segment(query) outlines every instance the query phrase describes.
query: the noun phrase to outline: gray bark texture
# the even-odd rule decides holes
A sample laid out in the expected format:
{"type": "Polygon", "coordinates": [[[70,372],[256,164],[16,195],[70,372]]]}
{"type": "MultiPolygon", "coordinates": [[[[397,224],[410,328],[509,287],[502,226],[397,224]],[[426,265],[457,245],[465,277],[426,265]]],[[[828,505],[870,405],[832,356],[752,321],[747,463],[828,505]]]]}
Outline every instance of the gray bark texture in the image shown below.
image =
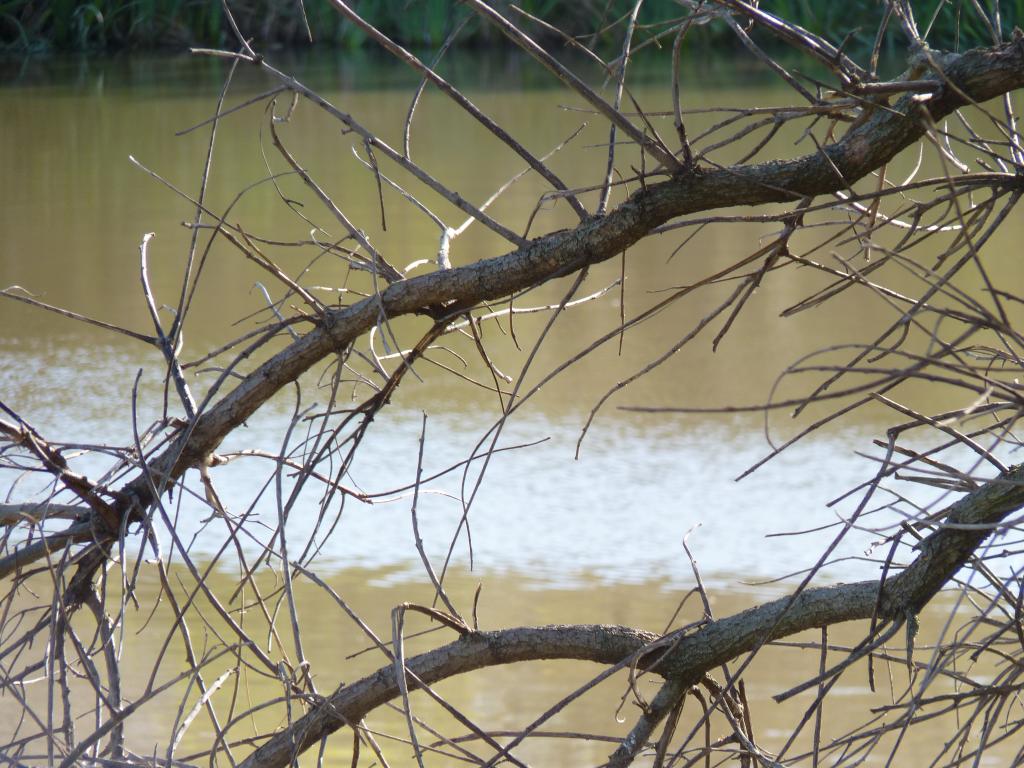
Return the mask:
{"type": "MultiPolygon", "coordinates": [[[[822,151],[793,160],[682,173],[640,190],[606,216],[590,219],[574,229],[545,235],[506,255],[393,284],[374,297],[324,316],[318,328],[261,366],[241,387],[201,416],[190,434],[158,460],[160,471],[173,478],[197,461],[283,384],[292,381],[325,355],[344,348],[376,323],[382,306],[389,317],[453,306],[462,308],[495,299],[614,257],[662,224],[683,215],[726,207],[783,202],[845,190],[920,139],[932,124],[964,105],[983,102],[1024,85],[1024,41],[1020,39],[1000,47],[944,57],[942,71],[928,74],[943,86],[926,102],[905,95],[888,109],[881,109],[822,151]]],[[[855,620],[877,619],[879,625],[910,622],[1007,516],[1024,505],[1024,470],[1019,466],[960,499],[942,514],[943,526],[918,544],[919,555],[909,567],[890,579],[809,589],[713,622],[683,637],[649,670],[685,687],[695,685],[707,672],[771,641],[809,629],[855,620]]],[[[519,628],[468,634],[443,647],[407,660],[410,688],[490,666],[541,659],[572,659],[612,665],[633,657],[644,667],[644,650],[659,637],[621,626],[582,625],[519,628]]],[[[353,723],[400,692],[392,665],[339,689],[292,726],[271,739],[242,763],[243,768],[282,766],[338,728],[353,723]]],[[[644,745],[629,744],[623,765],[644,745]]],[[[134,492],[145,494],[138,481],[134,492]]]]}
{"type": "MultiPolygon", "coordinates": [[[[60,582],[61,623],[78,607],[96,600],[94,581],[121,536],[160,504],[163,493],[189,470],[204,469],[218,461],[214,453],[223,440],[277,393],[322,362],[352,349],[358,339],[387,320],[414,314],[430,318],[436,325],[415,350],[417,355],[452,322],[486,302],[496,301],[616,257],[666,224],[685,216],[722,209],[802,201],[845,192],[919,141],[942,119],[963,107],[985,102],[1024,86],[1024,36],[1017,34],[1011,42],[991,48],[924,57],[918,76],[933,87],[907,89],[891,103],[870,108],[832,143],[797,159],[724,167],[701,165],[670,155],[632,123],[633,139],[656,168],[626,200],[605,215],[585,217],[577,227],[550,233],[526,241],[514,234],[506,237],[519,246],[507,253],[409,279],[369,257],[363,266],[376,264],[378,292],[344,307],[323,309],[307,318],[309,330],[250,371],[232,370],[198,407],[194,417],[181,421],[168,445],[120,488],[101,493],[83,477],[72,476],[63,457],[29,427],[0,420],[0,435],[32,456],[75,494],[80,504],[51,507],[51,516],[71,521],[65,530],[28,543],[0,560],[0,578],[24,575],[29,566],[73,544],[86,544],[67,565],[75,575],[60,582]]],[[[557,659],[629,666],[663,677],[666,684],[609,764],[628,765],[649,743],[648,737],[686,691],[701,682],[709,672],[770,642],[804,631],[850,621],[871,621],[865,646],[906,625],[910,634],[921,610],[1024,503],[1024,465],[1017,465],[968,493],[933,518],[909,565],[897,566],[879,580],[797,590],[794,594],[664,637],[617,625],[564,625],[471,631],[452,621],[463,633],[451,643],[405,660],[405,680],[392,663],[319,699],[311,696],[309,709],[239,763],[244,768],[283,767],[342,727],[358,724],[368,713],[410,690],[467,672],[518,662],[557,659]]],[[[312,101],[338,118],[341,110],[253,56],[248,60],[283,78],[283,87],[312,101]]],[[[0,505],[0,524],[45,520],[46,512],[15,504],[0,505]]],[[[244,365],[281,328],[275,327],[251,344],[232,365],[244,365]]],[[[393,159],[399,153],[364,132],[367,148],[393,159]]],[[[1017,176],[989,174],[1019,194],[1024,191],[1019,168],[1017,176]]],[[[242,644],[272,671],[276,662],[248,639],[242,644]]],[[[222,618],[234,628],[232,613],[211,598],[222,618]]],[[[965,174],[959,180],[972,188],[977,179],[965,174]]],[[[286,580],[294,572],[283,558],[286,580]]],[[[58,624],[55,635],[63,638],[65,624],[58,624]]],[[[629,121],[616,109],[614,122],[629,121]]],[[[386,402],[390,388],[375,396],[386,402]]],[[[345,13],[355,13],[336,0],[345,13]]]]}
{"type": "MultiPolygon", "coordinates": [[[[507,254],[393,283],[376,295],[344,308],[324,312],[314,329],[257,367],[232,392],[204,411],[150,466],[151,475],[170,483],[189,468],[199,466],[223,439],[279,390],[331,354],[342,351],[382,319],[412,314],[449,314],[564,276],[618,255],[658,227],[676,217],[728,207],[764,205],[843,191],[925,135],[929,125],[967,104],[987,101],[1024,85],[1024,38],[995,48],[975,50],[944,58],[944,69],[927,75],[943,85],[928,102],[918,102],[912,94],[902,97],[889,109],[880,109],[833,144],[798,159],[682,173],[656,184],[648,184],[607,215],[593,218],[572,229],[546,234],[507,254]]],[[[127,485],[118,512],[123,516],[152,503],[149,477],[141,476],[127,485]]]]}
{"type": "MultiPolygon", "coordinates": [[[[1005,475],[970,493],[943,511],[941,527],[919,543],[920,554],[903,572],[884,581],[866,581],[805,590],[710,623],[672,643],[669,652],[651,651],[658,661],[648,670],[684,686],[695,686],[706,673],[768,642],[814,628],[873,618],[889,623],[911,621],[1008,515],[1024,506],[1024,465],[1018,465],[1005,475]]],[[[612,665],[634,657],[638,667],[644,668],[644,650],[661,637],[627,627],[603,625],[568,625],[564,626],[529,627],[470,633],[447,645],[406,660],[411,690],[417,680],[428,685],[452,676],[502,664],[552,659],[579,660],[612,665]]],[[[400,695],[394,667],[390,665],[350,685],[342,686],[313,710],[259,748],[241,764],[242,768],[271,768],[288,765],[292,759],[334,731],[361,720],[368,712],[400,695]]],[[[644,745],[633,744],[633,755],[644,745]]]]}

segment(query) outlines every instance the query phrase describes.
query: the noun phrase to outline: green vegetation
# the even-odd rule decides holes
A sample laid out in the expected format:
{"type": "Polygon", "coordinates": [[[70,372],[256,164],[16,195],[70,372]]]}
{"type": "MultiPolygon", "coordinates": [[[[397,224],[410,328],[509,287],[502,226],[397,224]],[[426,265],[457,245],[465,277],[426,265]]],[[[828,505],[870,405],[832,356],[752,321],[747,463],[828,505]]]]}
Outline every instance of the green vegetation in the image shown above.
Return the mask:
{"type": "MultiPolygon", "coordinates": [[[[0,51],[20,55],[49,52],[232,46],[233,36],[220,0],[97,0],[0,0],[0,51]]],[[[308,45],[310,28],[316,42],[352,49],[365,45],[366,35],[340,16],[327,0],[232,0],[230,6],[240,29],[265,45],[308,45]]],[[[471,11],[454,0],[349,0],[363,16],[388,35],[408,46],[437,46],[471,11]]],[[[834,0],[762,0],[761,6],[836,41],[849,37],[848,47],[870,46],[877,29],[880,12],[878,4],[869,0],[838,2],[834,0]]],[[[599,47],[615,45],[635,0],[518,0],[517,7],[599,47]]],[[[917,0],[913,5],[921,28],[932,27],[928,38],[935,46],[960,49],[992,42],[988,25],[969,0],[917,0]]],[[[684,10],[672,2],[647,2],[637,18],[644,38],[655,35],[684,10]]],[[[1024,0],[1003,0],[983,3],[988,10],[998,6],[1003,37],[1024,18],[1024,0]]],[[[471,23],[459,34],[462,46],[499,44],[498,33],[487,24],[471,23]]],[[[706,44],[722,41],[701,27],[692,29],[692,39],[706,44]]],[[[539,25],[530,25],[540,38],[548,33],[539,25]]],[[[495,0],[495,4],[509,9],[510,0],[495,0]]]]}
{"type": "MultiPolygon", "coordinates": [[[[993,41],[989,26],[994,18],[994,10],[998,11],[1002,39],[1007,39],[1014,26],[1024,24],[1024,0],[989,0],[976,4],[968,0],[914,0],[911,4],[919,28],[932,46],[949,50],[961,50],[982,45],[991,45],[993,41]],[[977,13],[976,5],[985,9],[989,16],[988,22],[977,13]]],[[[862,0],[839,2],[832,0],[762,0],[761,7],[834,41],[841,41],[849,37],[851,47],[865,47],[873,44],[882,10],[879,3],[862,0]]],[[[899,43],[889,36],[886,41],[891,48],[899,43]]]]}

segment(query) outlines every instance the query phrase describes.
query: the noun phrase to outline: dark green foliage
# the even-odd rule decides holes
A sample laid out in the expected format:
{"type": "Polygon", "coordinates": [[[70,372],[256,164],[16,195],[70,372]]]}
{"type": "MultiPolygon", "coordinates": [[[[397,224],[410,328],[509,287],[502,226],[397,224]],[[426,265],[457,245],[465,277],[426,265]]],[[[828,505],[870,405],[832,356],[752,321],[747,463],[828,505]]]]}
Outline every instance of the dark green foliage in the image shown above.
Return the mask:
{"type": "MultiPolygon", "coordinates": [[[[862,0],[838,2],[825,0],[762,0],[760,7],[781,17],[795,22],[837,44],[845,40],[847,49],[860,50],[872,47],[882,16],[882,3],[862,0]]],[[[919,30],[933,47],[948,50],[960,50],[994,43],[987,22],[978,15],[972,0],[913,0],[912,7],[919,30]]],[[[999,11],[1002,39],[1007,40],[1014,26],[1024,24],[1024,0],[983,0],[979,3],[993,19],[993,8],[999,11]]],[[[889,54],[905,41],[900,33],[898,24],[894,18],[890,23],[897,34],[888,36],[889,54]]]]}
{"type": "MultiPolygon", "coordinates": [[[[234,47],[236,43],[219,0],[0,0],[0,50],[21,54],[50,51],[92,51],[126,49],[183,48],[189,46],[234,47]]],[[[263,47],[309,45],[307,21],[315,42],[356,49],[367,43],[367,35],[343,18],[327,0],[231,0],[230,6],[240,28],[263,47]]],[[[472,13],[455,0],[349,0],[361,15],[388,35],[410,47],[437,47],[458,22],[472,13]]],[[[881,4],[870,0],[762,0],[761,7],[802,25],[837,43],[846,40],[848,48],[870,47],[881,19],[881,4]]],[[[514,5],[573,36],[588,46],[610,50],[619,45],[634,0],[521,0],[514,5]]],[[[913,6],[922,31],[931,24],[928,40],[937,47],[961,49],[991,42],[991,33],[969,0],[916,0],[913,6]]],[[[648,0],[639,12],[637,43],[662,32],[683,14],[684,8],[673,2],[648,0]]],[[[500,34],[486,24],[470,23],[461,33],[460,44],[468,47],[501,44],[500,34]]],[[[1003,37],[1024,18],[1024,0],[1002,0],[998,3],[1003,37]]],[[[559,37],[510,10],[511,0],[491,0],[549,45],[558,45],[559,37]]],[[[690,42],[698,45],[719,42],[729,37],[722,24],[691,29],[690,42]]]]}

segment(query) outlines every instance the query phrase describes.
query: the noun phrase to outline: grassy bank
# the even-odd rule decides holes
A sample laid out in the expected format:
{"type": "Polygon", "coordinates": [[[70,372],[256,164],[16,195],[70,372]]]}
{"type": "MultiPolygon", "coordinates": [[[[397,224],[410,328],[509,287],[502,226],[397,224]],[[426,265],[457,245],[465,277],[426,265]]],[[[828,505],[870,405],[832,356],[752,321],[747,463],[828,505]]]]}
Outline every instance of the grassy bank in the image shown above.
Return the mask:
{"type": "MultiPolygon", "coordinates": [[[[220,0],[92,0],[0,0],[0,51],[17,55],[51,52],[180,49],[191,46],[232,47],[234,38],[220,0]]],[[[365,34],[341,16],[326,0],[231,0],[230,7],[239,27],[262,45],[295,46],[310,44],[310,29],[315,42],[351,49],[361,48],[368,42],[365,34]]],[[[455,26],[472,13],[455,0],[349,0],[363,16],[387,34],[411,47],[438,46],[455,26]]],[[[762,0],[761,6],[838,42],[852,33],[849,46],[869,46],[879,23],[880,6],[872,0],[762,0]]],[[[595,30],[604,30],[597,39],[584,39],[600,48],[617,45],[634,0],[517,0],[516,6],[574,35],[588,35],[595,30]]],[[[991,42],[991,33],[967,0],[920,0],[913,5],[922,29],[931,23],[930,42],[946,48],[965,48],[991,42]]],[[[675,2],[651,1],[640,8],[640,40],[663,30],[679,16],[681,9],[675,2]]],[[[459,35],[460,44],[467,47],[500,44],[500,36],[492,27],[474,20],[459,35]]],[[[1016,24],[1024,24],[1024,0],[1001,0],[998,4],[1004,38],[1016,24]]],[[[694,43],[714,43],[726,38],[723,24],[693,29],[694,43]]],[[[538,36],[554,42],[541,26],[529,25],[538,36]]],[[[508,13],[510,0],[491,0],[508,13]]]]}

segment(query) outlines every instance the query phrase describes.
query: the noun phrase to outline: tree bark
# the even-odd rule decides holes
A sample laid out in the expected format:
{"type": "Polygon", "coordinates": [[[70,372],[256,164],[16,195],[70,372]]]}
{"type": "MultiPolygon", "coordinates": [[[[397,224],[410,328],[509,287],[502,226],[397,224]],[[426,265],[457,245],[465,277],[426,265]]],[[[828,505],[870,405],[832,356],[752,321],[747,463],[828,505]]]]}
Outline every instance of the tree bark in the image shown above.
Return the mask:
{"type": "MultiPolygon", "coordinates": [[[[783,202],[845,190],[924,136],[929,124],[970,103],[980,103],[1024,86],[1024,38],[1018,35],[1014,41],[994,48],[937,56],[944,69],[927,75],[938,84],[938,91],[925,103],[908,93],[890,108],[880,109],[833,144],[798,159],[715,169],[697,169],[642,188],[606,216],[590,218],[574,229],[546,234],[505,255],[393,283],[376,295],[323,315],[314,329],[253,370],[235,389],[203,413],[149,466],[154,477],[170,482],[204,461],[223,439],[273,395],[330,354],[341,351],[385,317],[419,313],[436,314],[444,307],[468,308],[484,301],[495,300],[612,258],[675,217],[727,207],[783,202]]],[[[141,475],[126,486],[119,510],[122,516],[152,503],[148,477],[141,475]]],[[[1020,184],[1020,178],[1007,175],[1007,184],[1020,184]]]]}
{"type": "MultiPolygon", "coordinates": [[[[686,686],[696,685],[706,673],[768,642],[810,629],[876,617],[883,622],[911,621],[1008,515],[1024,506],[1024,465],[1020,465],[964,497],[943,511],[941,526],[917,546],[921,553],[907,569],[883,582],[875,580],[810,589],[766,603],[711,623],[680,639],[671,651],[647,670],[686,686]]],[[[470,633],[443,647],[408,659],[405,665],[412,676],[428,685],[452,676],[488,667],[517,662],[555,659],[589,661],[612,666],[634,655],[643,669],[643,650],[659,637],[628,627],[605,625],[562,625],[470,633]]],[[[366,678],[337,689],[324,702],[266,743],[241,763],[241,768],[278,768],[341,727],[359,721],[373,709],[401,695],[393,666],[389,664],[366,678]]],[[[631,744],[634,756],[645,745],[631,744]]]]}

